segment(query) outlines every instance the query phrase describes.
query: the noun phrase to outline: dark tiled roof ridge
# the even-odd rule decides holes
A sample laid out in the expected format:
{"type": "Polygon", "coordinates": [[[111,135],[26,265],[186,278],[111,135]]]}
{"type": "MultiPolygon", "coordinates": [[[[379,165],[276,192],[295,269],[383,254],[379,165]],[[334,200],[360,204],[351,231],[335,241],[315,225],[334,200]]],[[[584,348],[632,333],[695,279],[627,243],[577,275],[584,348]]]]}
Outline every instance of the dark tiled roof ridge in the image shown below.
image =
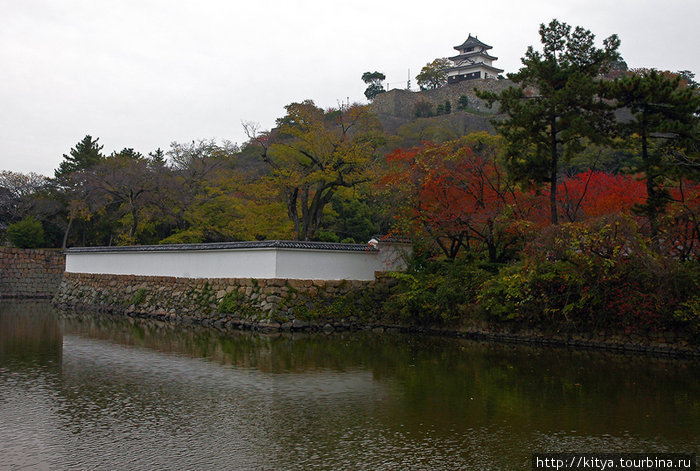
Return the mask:
{"type": "Polygon", "coordinates": [[[148,252],[171,251],[210,250],[245,249],[271,248],[290,249],[302,249],[348,251],[378,251],[365,244],[349,244],[329,242],[282,240],[268,240],[262,241],[221,242],[211,243],[176,244],[130,246],[75,247],[65,249],[66,253],[124,252],[148,252]]]}
{"type": "Polygon", "coordinates": [[[392,243],[411,244],[411,239],[407,237],[403,237],[399,235],[395,235],[375,234],[370,238],[376,240],[380,242],[392,243]]]}
{"type": "Polygon", "coordinates": [[[480,45],[487,49],[491,49],[493,47],[486,44],[479,40],[476,36],[472,36],[470,33],[468,37],[461,45],[455,46],[453,48],[458,50],[462,48],[474,45],[480,45]]]}

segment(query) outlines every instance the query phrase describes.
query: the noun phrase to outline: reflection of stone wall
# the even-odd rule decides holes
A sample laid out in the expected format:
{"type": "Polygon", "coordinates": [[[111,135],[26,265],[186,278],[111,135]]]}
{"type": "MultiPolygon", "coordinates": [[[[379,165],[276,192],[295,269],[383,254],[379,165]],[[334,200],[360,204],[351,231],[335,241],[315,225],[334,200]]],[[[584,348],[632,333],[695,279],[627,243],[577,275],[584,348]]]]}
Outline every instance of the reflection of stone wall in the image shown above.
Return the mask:
{"type": "Polygon", "coordinates": [[[32,249],[19,249],[0,247],[0,298],[51,298],[58,289],[65,266],[65,256],[59,251],[32,249]]]}
{"type": "Polygon", "coordinates": [[[59,360],[54,364],[59,365],[62,353],[63,337],[57,318],[49,303],[42,301],[25,299],[0,302],[0,364],[6,359],[11,357],[13,361],[34,366],[42,364],[47,360],[59,360]]]}
{"type": "Polygon", "coordinates": [[[321,326],[331,322],[331,327],[354,323],[366,323],[380,304],[376,298],[385,296],[393,279],[381,277],[373,281],[218,278],[201,279],[149,276],[70,273],[66,272],[53,304],[63,308],[87,308],[110,312],[219,325],[231,327],[255,327],[261,329],[301,329],[311,325],[321,326]]]}

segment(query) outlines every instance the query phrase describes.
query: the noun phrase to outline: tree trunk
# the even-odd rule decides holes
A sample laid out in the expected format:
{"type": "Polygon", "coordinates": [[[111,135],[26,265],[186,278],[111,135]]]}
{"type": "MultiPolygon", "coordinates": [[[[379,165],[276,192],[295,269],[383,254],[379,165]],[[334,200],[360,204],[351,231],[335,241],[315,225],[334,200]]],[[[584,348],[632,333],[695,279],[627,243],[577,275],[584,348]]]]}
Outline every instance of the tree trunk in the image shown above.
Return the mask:
{"type": "Polygon", "coordinates": [[[658,195],[655,184],[655,175],[653,175],[653,167],[648,150],[648,139],[646,125],[646,118],[644,113],[642,120],[641,138],[642,144],[642,156],[643,166],[646,178],[646,189],[647,195],[645,208],[645,212],[650,223],[650,228],[652,240],[655,239],[658,233],[657,216],[658,210],[658,195]]]}
{"type": "Polygon", "coordinates": [[[551,142],[550,144],[551,148],[550,173],[550,197],[551,223],[554,225],[558,224],[557,199],[558,156],[557,139],[556,118],[552,118],[551,123],[551,128],[550,132],[551,142]]]}
{"type": "Polygon", "coordinates": [[[298,192],[298,187],[291,190],[287,190],[286,194],[287,198],[287,203],[288,215],[290,219],[294,225],[294,231],[298,239],[300,238],[300,223],[297,210],[298,192]]]}
{"type": "Polygon", "coordinates": [[[136,208],[132,206],[131,210],[132,216],[132,225],[130,231],[130,238],[134,238],[137,232],[138,222],[138,214],[137,216],[138,211],[137,208],[136,208]]]}
{"type": "Polygon", "coordinates": [[[64,233],[64,235],[62,243],[62,249],[66,249],[67,244],[67,240],[71,227],[74,217],[72,214],[69,217],[69,219],[67,227],[64,233]]]}

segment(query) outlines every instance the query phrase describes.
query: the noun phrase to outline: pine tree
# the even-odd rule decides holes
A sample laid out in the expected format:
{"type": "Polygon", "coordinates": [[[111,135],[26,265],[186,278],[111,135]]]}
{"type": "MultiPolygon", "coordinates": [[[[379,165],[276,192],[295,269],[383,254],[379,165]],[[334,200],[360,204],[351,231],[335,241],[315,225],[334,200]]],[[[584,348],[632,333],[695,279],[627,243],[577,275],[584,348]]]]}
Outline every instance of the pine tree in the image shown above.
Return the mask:
{"type": "Polygon", "coordinates": [[[551,223],[558,224],[557,203],[557,184],[561,159],[569,157],[582,149],[583,138],[595,142],[601,141],[612,124],[612,113],[599,97],[599,84],[595,79],[611,61],[618,59],[619,40],[615,34],[605,40],[603,50],[594,46],[594,35],[589,31],[577,26],[573,31],[570,26],[555,19],[547,25],[540,25],[540,33],[543,52],[535,51],[531,45],[522,59],[523,66],[516,74],[509,74],[509,79],[519,86],[506,89],[499,94],[476,91],[477,95],[491,104],[496,100],[508,118],[493,123],[506,140],[509,170],[517,179],[536,184],[549,183],[551,223]]]}
{"type": "Polygon", "coordinates": [[[63,154],[63,160],[55,171],[55,177],[59,178],[74,172],[92,167],[103,159],[101,152],[103,147],[98,144],[99,138],[93,140],[90,135],[86,135],[75,147],[70,150],[69,155],[63,154]]]}
{"type": "Polygon", "coordinates": [[[663,211],[669,199],[669,195],[663,184],[665,179],[672,177],[681,178],[686,177],[697,178],[700,174],[700,157],[698,153],[698,134],[700,130],[700,94],[697,86],[693,84],[686,85],[681,75],[672,76],[652,69],[618,79],[606,85],[607,96],[616,101],[619,107],[627,109],[632,113],[633,119],[619,123],[618,128],[624,136],[635,137],[638,143],[641,157],[641,165],[638,169],[645,174],[647,198],[645,203],[638,208],[650,221],[652,236],[657,234],[657,218],[663,211]]]}
{"type": "Polygon", "coordinates": [[[369,101],[373,101],[376,96],[381,93],[385,92],[382,82],[386,79],[385,75],[383,73],[375,71],[376,72],[366,72],[362,74],[362,79],[368,86],[364,93],[366,97],[369,101]]]}

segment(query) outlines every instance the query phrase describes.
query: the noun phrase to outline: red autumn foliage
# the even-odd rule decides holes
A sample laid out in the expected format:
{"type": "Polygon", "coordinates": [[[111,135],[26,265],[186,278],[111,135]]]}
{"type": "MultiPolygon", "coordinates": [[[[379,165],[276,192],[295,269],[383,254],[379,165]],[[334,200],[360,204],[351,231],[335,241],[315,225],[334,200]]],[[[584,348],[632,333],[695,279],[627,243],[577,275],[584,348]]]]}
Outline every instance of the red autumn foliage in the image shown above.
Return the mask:
{"type": "Polygon", "coordinates": [[[520,198],[521,192],[506,180],[504,172],[495,159],[499,143],[495,137],[479,134],[467,138],[442,144],[425,143],[420,147],[405,150],[399,149],[388,155],[387,160],[392,166],[392,171],[382,181],[383,185],[399,195],[400,205],[397,216],[402,229],[427,234],[448,258],[454,258],[461,249],[469,250],[478,246],[485,248],[491,261],[501,260],[509,249],[519,240],[522,224],[517,221],[523,221],[532,208],[524,202],[532,203],[532,198],[520,198]]]}
{"type": "Polygon", "coordinates": [[[636,177],[628,175],[613,175],[598,171],[590,170],[564,179],[561,184],[561,190],[558,195],[558,201],[560,208],[560,213],[571,222],[594,218],[616,213],[629,213],[635,205],[643,204],[646,194],[644,182],[636,177]]]}
{"type": "MultiPolygon", "coordinates": [[[[481,133],[441,144],[425,143],[418,147],[396,150],[386,157],[391,169],[380,182],[393,198],[399,232],[430,240],[448,258],[455,258],[460,251],[485,250],[491,262],[504,261],[511,255],[528,231],[543,229],[550,225],[547,191],[523,190],[509,181],[503,169],[496,161],[501,146],[499,138],[481,133]]],[[[645,202],[646,194],[644,181],[637,176],[612,174],[590,170],[562,179],[558,198],[560,213],[570,222],[580,222],[616,214],[632,214],[634,209],[645,202]]],[[[673,202],[669,204],[663,226],[665,231],[661,243],[666,252],[674,258],[683,260],[700,257],[700,184],[683,182],[678,187],[668,189],[673,202]]]]}

